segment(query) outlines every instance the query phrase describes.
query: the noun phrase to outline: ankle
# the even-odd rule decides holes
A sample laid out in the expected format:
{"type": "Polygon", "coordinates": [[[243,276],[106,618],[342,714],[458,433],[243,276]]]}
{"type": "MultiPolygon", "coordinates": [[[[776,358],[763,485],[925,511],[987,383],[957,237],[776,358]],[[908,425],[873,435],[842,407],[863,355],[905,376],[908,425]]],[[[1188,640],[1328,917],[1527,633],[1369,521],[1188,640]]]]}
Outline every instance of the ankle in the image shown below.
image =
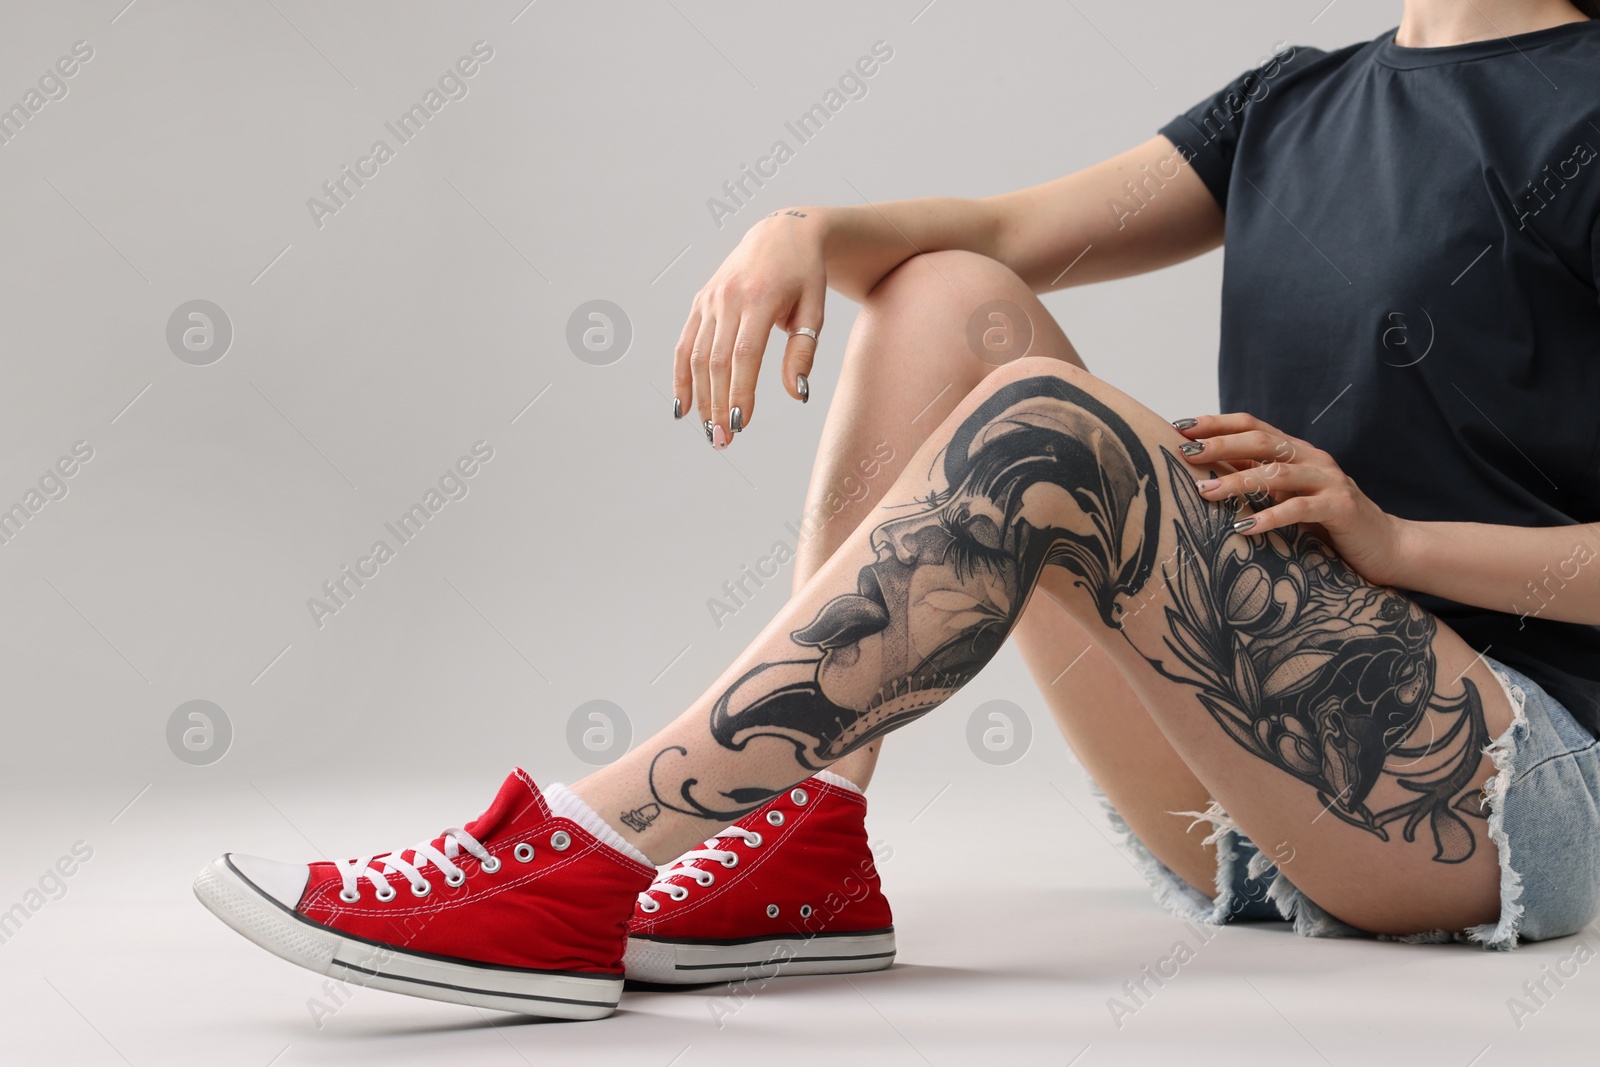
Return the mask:
{"type": "Polygon", "coordinates": [[[642,851],[623,837],[619,830],[601,817],[592,806],[565,785],[553,784],[543,790],[545,799],[550,808],[552,815],[568,819],[582,827],[598,840],[626,856],[642,864],[654,866],[655,862],[642,851]]]}

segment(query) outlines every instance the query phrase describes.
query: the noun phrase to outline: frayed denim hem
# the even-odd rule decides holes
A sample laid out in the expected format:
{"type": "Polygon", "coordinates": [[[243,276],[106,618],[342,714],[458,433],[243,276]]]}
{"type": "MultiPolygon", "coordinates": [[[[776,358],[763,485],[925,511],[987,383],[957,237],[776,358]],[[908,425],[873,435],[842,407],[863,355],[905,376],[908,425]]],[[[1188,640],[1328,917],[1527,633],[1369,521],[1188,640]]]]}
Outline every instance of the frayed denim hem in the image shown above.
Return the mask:
{"type": "Polygon", "coordinates": [[[1504,828],[1504,810],[1507,792],[1512,783],[1518,748],[1527,737],[1529,725],[1525,707],[1526,695],[1522,688],[1513,684],[1505,674],[1491,664],[1491,670],[1505,691],[1513,711],[1513,721],[1506,731],[1485,749],[1497,771],[1483,789],[1489,809],[1488,832],[1498,851],[1501,877],[1500,884],[1501,914],[1497,923],[1480,925],[1466,930],[1465,939],[1492,949],[1510,950],[1517,946],[1524,908],[1519,899],[1523,893],[1522,879],[1514,867],[1510,844],[1504,828]]]}
{"type": "Polygon", "coordinates": [[[1529,732],[1524,691],[1490,663],[1513,708],[1513,723],[1484,750],[1497,770],[1485,785],[1489,834],[1497,849],[1500,867],[1500,920],[1461,931],[1432,930],[1401,936],[1371,934],[1334,917],[1299,890],[1270,857],[1240,832],[1231,817],[1213,800],[1204,812],[1172,812],[1210,823],[1213,829],[1202,843],[1215,845],[1217,866],[1215,896],[1208,896],[1173,872],[1141,842],[1092,778],[1089,787],[1104,809],[1111,826],[1142,875],[1150,882],[1157,903],[1182,919],[1208,924],[1279,918],[1291,922],[1297,934],[1310,937],[1359,937],[1413,944],[1471,942],[1488,949],[1509,950],[1516,947],[1523,914],[1521,877],[1513,867],[1510,845],[1503,824],[1506,793],[1512,782],[1519,747],[1529,732]]]}
{"type": "Polygon", "coordinates": [[[1091,777],[1088,782],[1091,793],[1100,803],[1112,828],[1137,869],[1150,885],[1157,903],[1180,918],[1200,922],[1221,924],[1226,918],[1226,912],[1220,902],[1224,894],[1231,892],[1231,886],[1224,885],[1224,867],[1220,861],[1221,853],[1219,848],[1217,901],[1198,890],[1173,872],[1152,853],[1134,833],[1097,783],[1091,777]],[[1212,917],[1220,911],[1221,917],[1212,917]]]}

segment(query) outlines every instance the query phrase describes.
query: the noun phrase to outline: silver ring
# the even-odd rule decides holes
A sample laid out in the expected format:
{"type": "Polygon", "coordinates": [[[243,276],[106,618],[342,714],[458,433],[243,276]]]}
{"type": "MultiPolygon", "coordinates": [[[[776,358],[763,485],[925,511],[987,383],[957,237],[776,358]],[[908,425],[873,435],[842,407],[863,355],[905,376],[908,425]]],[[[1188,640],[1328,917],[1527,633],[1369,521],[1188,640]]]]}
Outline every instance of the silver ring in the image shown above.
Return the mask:
{"type": "Polygon", "coordinates": [[[792,331],[791,336],[798,335],[807,336],[815,342],[819,342],[819,335],[817,330],[807,327],[800,327],[792,331]]]}

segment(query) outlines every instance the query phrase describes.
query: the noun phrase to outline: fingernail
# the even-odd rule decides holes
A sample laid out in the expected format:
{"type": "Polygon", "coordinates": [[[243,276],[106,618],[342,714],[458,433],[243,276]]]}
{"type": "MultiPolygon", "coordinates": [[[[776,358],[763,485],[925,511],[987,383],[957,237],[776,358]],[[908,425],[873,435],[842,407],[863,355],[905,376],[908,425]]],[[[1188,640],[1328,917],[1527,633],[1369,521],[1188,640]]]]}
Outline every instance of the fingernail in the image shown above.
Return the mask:
{"type": "Polygon", "coordinates": [[[804,403],[808,403],[809,399],[809,384],[807,375],[803,374],[796,374],[796,387],[800,400],[804,403]]]}
{"type": "Polygon", "coordinates": [[[1215,489],[1221,482],[1217,479],[1205,479],[1196,483],[1198,489],[1202,492],[1208,492],[1215,489]]]}
{"type": "Polygon", "coordinates": [[[708,420],[703,423],[703,428],[709,444],[713,441],[713,423],[708,420]]]}
{"type": "Polygon", "coordinates": [[[712,437],[712,444],[714,449],[722,449],[726,447],[728,443],[728,434],[720,424],[714,426],[712,437]]]}
{"type": "Polygon", "coordinates": [[[1202,440],[1201,442],[1185,442],[1180,445],[1180,451],[1187,456],[1192,456],[1201,452],[1205,448],[1205,444],[1202,440]]]}
{"type": "Polygon", "coordinates": [[[673,397],[673,416],[675,420],[683,418],[682,402],[678,397],[673,397]]]}
{"type": "Polygon", "coordinates": [[[743,429],[743,418],[741,408],[737,406],[733,406],[730,412],[730,432],[737,433],[743,429]]]}
{"type": "Polygon", "coordinates": [[[1181,418],[1172,423],[1175,429],[1182,430],[1191,429],[1198,425],[1198,420],[1194,418],[1181,418]]]}
{"type": "Polygon", "coordinates": [[[1255,526],[1257,521],[1256,517],[1250,517],[1240,520],[1232,524],[1232,531],[1239,533],[1246,532],[1255,526]]]}

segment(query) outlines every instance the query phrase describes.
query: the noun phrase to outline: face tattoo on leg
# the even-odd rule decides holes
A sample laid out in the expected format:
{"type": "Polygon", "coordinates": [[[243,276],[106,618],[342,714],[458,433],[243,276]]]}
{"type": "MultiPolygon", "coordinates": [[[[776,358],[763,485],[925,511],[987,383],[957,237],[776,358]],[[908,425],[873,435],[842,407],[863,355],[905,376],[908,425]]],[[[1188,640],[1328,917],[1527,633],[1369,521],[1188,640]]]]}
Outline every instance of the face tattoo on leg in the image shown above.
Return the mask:
{"type": "MultiPolygon", "coordinates": [[[[972,678],[1003,644],[1041,567],[1064,566],[1092,597],[1106,625],[1117,625],[1118,598],[1138,592],[1152,572],[1159,529],[1156,473],[1147,451],[1124,421],[1092,396],[1060,379],[1043,377],[1006,384],[963,421],[942,455],[942,480],[910,515],[885,521],[870,536],[875,559],[859,571],[857,592],[830,599],[810,623],[789,635],[803,655],[754,667],[722,694],[711,711],[710,732],[722,747],[740,752],[756,737],[780,738],[793,746],[797,767],[810,774],[936,707],[972,678]]],[[[688,751],[676,745],[657,753],[649,777],[654,798],[668,808],[710,819],[736,820],[775,795],[775,790],[752,787],[703,792],[698,778],[675,776],[673,766],[688,751]]]]}

